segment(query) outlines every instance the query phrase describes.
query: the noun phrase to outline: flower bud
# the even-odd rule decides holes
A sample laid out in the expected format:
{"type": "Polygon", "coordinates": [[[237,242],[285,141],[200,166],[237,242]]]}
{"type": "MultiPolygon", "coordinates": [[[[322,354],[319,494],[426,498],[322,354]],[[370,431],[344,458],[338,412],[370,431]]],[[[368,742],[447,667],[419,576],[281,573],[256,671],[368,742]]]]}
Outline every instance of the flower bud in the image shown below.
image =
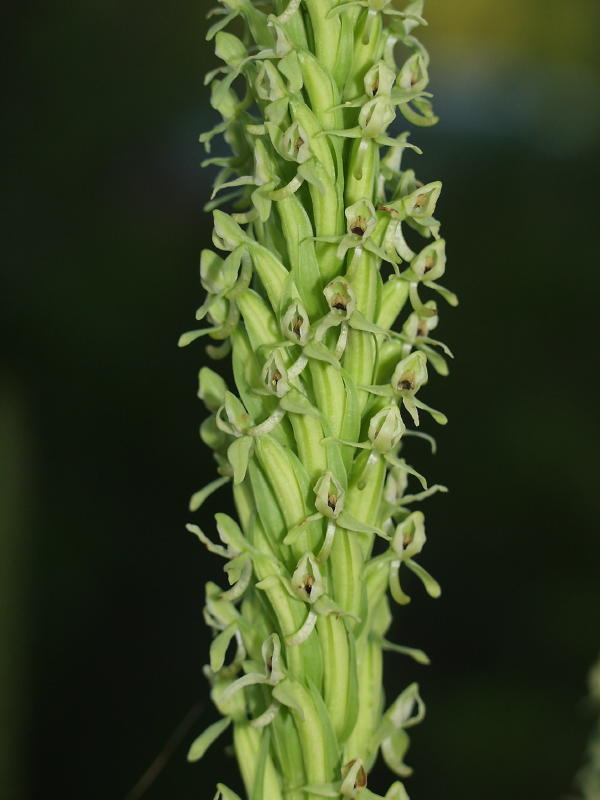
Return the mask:
{"type": "Polygon", "coordinates": [[[303,346],[307,343],[310,335],[310,325],[307,312],[303,305],[298,301],[294,301],[288,308],[282,318],[281,327],[283,334],[287,339],[295,344],[303,346]]]}
{"type": "Polygon", "coordinates": [[[325,593],[323,580],[317,560],[311,553],[306,553],[300,560],[292,576],[292,586],[296,594],[304,601],[312,605],[325,593]]]}
{"type": "Polygon", "coordinates": [[[240,105],[240,100],[235,91],[230,87],[226,81],[214,79],[211,85],[211,105],[222,115],[225,120],[231,120],[236,114],[240,105]]]}
{"type": "Polygon", "coordinates": [[[398,405],[393,404],[383,408],[371,418],[369,426],[368,436],[376,451],[382,453],[386,453],[395,449],[399,443],[406,429],[402,419],[398,405]]]}
{"type": "Polygon", "coordinates": [[[402,395],[413,395],[428,381],[427,364],[427,358],[422,352],[418,351],[411,354],[398,363],[393,373],[391,382],[394,391],[402,395]]]}
{"type": "Polygon", "coordinates": [[[236,68],[248,57],[248,51],[240,39],[234,35],[224,31],[220,31],[215,38],[215,52],[218,58],[224,61],[228,66],[236,68]]]}
{"type": "Polygon", "coordinates": [[[202,441],[209,448],[216,452],[220,452],[225,450],[228,440],[224,431],[217,426],[215,415],[211,415],[204,420],[200,425],[199,434],[202,441]]]}
{"type": "Polygon", "coordinates": [[[200,267],[200,274],[202,286],[206,289],[207,292],[217,294],[226,288],[222,275],[223,259],[211,250],[206,249],[201,252],[200,267]]]}
{"type": "Polygon", "coordinates": [[[248,236],[234,219],[229,215],[219,210],[213,212],[214,221],[213,242],[217,248],[227,251],[232,251],[241,244],[248,241],[248,236]]]}
{"type": "Polygon", "coordinates": [[[213,370],[207,367],[201,367],[199,374],[199,380],[198,397],[202,400],[209,411],[216,412],[223,403],[227,390],[227,386],[223,378],[213,370]]]}
{"type": "Polygon", "coordinates": [[[287,394],[290,389],[287,372],[280,351],[276,350],[267,359],[261,373],[261,381],[264,388],[270,393],[280,398],[287,394]]]}
{"type": "Polygon", "coordinates": [[[235,434],[243,434],[251,422],[250,416],[240,399],[227,390],[225,396],[223,405],[219,411],[216,418],[217,425],[226,432],[235,432],[235,434]],[[228,423],[223,423],[222,414],[224,410],[228,423]],[[226,430],[229,426],[232,430],[226,430]]]}
{"type": "Polygon", "coordinates": [[[323,292],[331,310],[339,312],[344,318],[349,318],[356,308],[356,297],[350,284],[345,278],[337,278],[328,283],[323,292]]]}
{"type": "Polygon", "coordinates": [[[317,482],[313,490],[316,496],[315,505],[318,511],[326,517],[336,519],[342,511],[345,499],[345,492],[340,484],[331,472],[325,472],[317,482]]]}

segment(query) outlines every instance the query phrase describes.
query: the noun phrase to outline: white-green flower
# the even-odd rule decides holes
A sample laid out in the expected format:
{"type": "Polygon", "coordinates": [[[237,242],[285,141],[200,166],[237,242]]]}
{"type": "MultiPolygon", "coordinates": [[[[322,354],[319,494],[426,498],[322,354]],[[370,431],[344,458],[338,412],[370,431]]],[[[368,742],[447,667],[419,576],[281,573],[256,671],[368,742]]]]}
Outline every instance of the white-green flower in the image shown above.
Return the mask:
{"type": "MultiPolygon", "coordinates": [[[[431,597],[440,596],[439,584],[420,564],[426,539],[424,513],[413,507],[444,486],[432,485],[407,462],[420,437],[435,446],[430,434],[418,430],[421,410],[443,425],[446,416],[424,403],[430,368],[446,375],[449,348],[430,336],[440,319],[433,293],[455,306],[455,295],[437,282],[446,271],[446,249],[435,214],[442,183],[421,183],[403,160],[420,149],[390,128],[398,116],[415,125],[433,125],[427,54],[415,35],[423,20],[423,0],[412,0],[399,9],[389,0],[219,0],[208,30],[220,64],[208,76],[212,104],[223,120],[200,139],[207,148],[221,134],[231,152],[206,161],[219,169],[207,210],[213,211],[213,249],[201,253],[200,280],[204,293],[195,318],[202,327],[181,335],[180,346],[206,337],[210,357],[231,360],[228,381],[205,365],[199,370],[198,393],[211,415],[201,425],[201,438],[214,452],[217,476],[191,497],[190,510],[195,513],[213,493],[223,491],[230,514],[215,515],[216,536],[195,524],[187,525],[209,552],[223,559],[224,584],[207,583],[204,617],[214,634],[206,668],[213,702],[223,717],[195,738],[188,757],[195,762],[229,729],[249,800],[316,800],[323,797],[368,800],[406,800],[408,729],[423,718],[425,708],[416,684],[410,684],[386,710],[379,671],[383,649],[429,663],[424,651],[387,641],[391,599],[404,607],[410,600],[402,584],[407,570],[415,574],[431,597]],[[398,777],[381,796],[369,784],[369,774],[379,754],[398,777]]],[[[214,800],[241,800],[223,784],[218,784],[214,800]]]]}

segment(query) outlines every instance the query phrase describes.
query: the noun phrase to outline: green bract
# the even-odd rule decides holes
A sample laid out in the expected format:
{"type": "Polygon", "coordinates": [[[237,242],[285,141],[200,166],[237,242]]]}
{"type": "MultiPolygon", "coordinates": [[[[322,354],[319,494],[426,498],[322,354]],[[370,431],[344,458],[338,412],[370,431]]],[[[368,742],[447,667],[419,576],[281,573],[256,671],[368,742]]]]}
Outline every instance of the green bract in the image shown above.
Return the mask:
{"type": "MultiPolygon", "coordinates": [[[[201,425],[201,438],[214,452],[218,477],[194,495],[189,508],[196,512],[209,495],[230,483],[238,518],[216,514],[218,542],[193,523],[187,526],[211,552],[225,559],[226,585],[207,584],[204,617],[215,633],[206,672],[222,720],[210,726],[190,747],[189,760],[198,760],[219,735],[230,729],[248,800],[315,800],[319,798],[382,798],[369,788],[369,773],[379,753],[398,778],[407,778],[408,729],[424,717],[424,703],[413,683],[385,710],[382,682],[383,650],[400,653],[427,664],[424,651],[387,642],[391,600],[406,605],[405,576],[412,571],[432,598],[440,595],[439,583],[419,564],[426,538],[424,515],[411,507],[443,487],[431,485],[404,458],[405,443],[430,436],[417,430],[422,409],[443,425],[447,418],[422,402],[430,371],[446,374],[449,349],[430,335],[439,322],[433,291],[455,306],[457,298],[437,282],[446,270],[446,249],[434,215],[442,184],[421,182],[401,164],[405,150],[421,151],[390,126],[401,116],[417,126],[435,123],[428,91],[428,55],[413,33],[424,22],[422,0],[397,8],[388,0],[219,0],[209,31],[220,65],[208,75],[212,104],[224,120],[200,139],[208,149],[214,136],[223,135],[232,154],[206,161],[219,169],[208,208],[214,214],[213,250],[202,252],[199,278],[207,294],[196,315],[203,326],[180,337],[182,347],[203,336],[215,341],[206,349],[212,358],[232,357],[234,385],[207,367],[200,369],[198,393],[211,415],[201,425]]],[[[403,784],[396,780],[384,796],[390,800],[408,798],[403,784]]],[[[220,783],[215,798],[234,800],[239,796],[220,783]]]]}

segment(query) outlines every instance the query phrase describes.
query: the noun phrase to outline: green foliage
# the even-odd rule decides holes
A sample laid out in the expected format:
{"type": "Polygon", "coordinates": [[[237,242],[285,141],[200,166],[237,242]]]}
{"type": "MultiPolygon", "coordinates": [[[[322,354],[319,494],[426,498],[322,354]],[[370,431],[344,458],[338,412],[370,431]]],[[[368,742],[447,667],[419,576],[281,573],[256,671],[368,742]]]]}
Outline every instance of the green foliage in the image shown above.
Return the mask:
{"type": "MultiPolygon", "coordinates": [[[[442,184],[422,184],[401,163],[409,135],[392,136],[389,129],[399,113],[412,124],[429,125],[436,121],[427,92],[429,55],[412,33],[423,21],[423,0],[414,0],[401,12],[387,0],[295,0],[256,5],[250,0],[222,0],[208,34],[223,65],[209,74],[212,103],[224,120],[201,139],[209,150],[212,137],[223,134],[233,154],[205,162],[220,167],[209,208],[214,214],[213,245],[224,254],[203,251],[199,276],[207,295],[196,316],[210,325],[181,336],[182,347],[205,335],[218,342],[207,349],[214,358],[232,356],[236,394],[209,368],[200,370],[199,393],[211,415],[202,427],[202,438],[213,449],[220,477],[192,497],[191,510],[231,479],[239,521],[217,514],[218,545],[194,524],[187,527],[214,553],[224,558],[229,589],[207,585],[205,618],[215,634],[206,673],[212,685],[212,699],[225,719],[209,728],[192,746],[189,757],[196,760],[232,721],[235,748],[248,796],[302,800],[324,797],[377,798],[367,787],[369,772],[379,752],[396,776],[407,778],[408,728],[422,720],[426,709],[414,683],[383,713],[382,650],[393,650],[428,664],[424,652],[385,641],[391,618],[388,594],[401,606],[411,601],[401,585],[400,573],[410,569],[433,598],[440,595],[439,583],[414,559],[426,543],[424,514],[410,507],[436,490],[399,455],[408,435],[417,435],[422,410],[444,425],[446,417],[419,399],[430,369],[446,375],[448,349],[429,335],[439,320],[436,302],[421,297],[430,290],[456,305],[456,296],[437,283],[446,270],[446,249],[434,215],[442,184]],[[412,307],[400,330],[392,330],[407,303],[412,307]],[[413,480],[419,483],[419,493],[406,494],[413,480]],[[234,208],[229,214],[216,207],[227,204],[234,208]]],[[[388,800],[408,797],[398,781],[386,793],[388,800]]],[[[218,796],[235,796],[220,784],[218,796]]]]}

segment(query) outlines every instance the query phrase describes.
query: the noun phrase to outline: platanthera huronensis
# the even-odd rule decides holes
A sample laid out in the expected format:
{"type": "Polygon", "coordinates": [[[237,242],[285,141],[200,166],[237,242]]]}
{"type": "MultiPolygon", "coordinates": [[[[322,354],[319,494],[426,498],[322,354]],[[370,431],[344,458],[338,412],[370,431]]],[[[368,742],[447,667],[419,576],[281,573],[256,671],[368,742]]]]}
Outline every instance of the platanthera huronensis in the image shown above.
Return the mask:
{"type": "MultiPolygon", "coordinates": [[[[421,152],[396,126],[397,118],[422,127],[436,123],[428,91],[428,54],[414,34],[424,25],[422,0],[398,10],[390,0],[220,0],[208,32],[221,65],[208,75],[212,104],[223,120],[200,139],[209,151],[212,139],[222,134],[232,154],[205,162],[219,167],[208,209],[214,213],[213,249],[201,252],[200,276],[206,296],[196,315],[203,326],[180,337],[181,347],[206,336],[213,359],[232,359],[233,385],[206,366],[199,371],[199,394],[211,414],[201,426],[201,438],[214,452],[218,477],[193,496],[190,511],[197,511],[211,492],[233,493],[236,515],[216,514],[219,543],[196,525],[187,526],[213,554],[224,558],[228,586],[206,585],[205,621],[215,631],[206,672],[221,718],[192,743],[188,758],[195,761],[228,728],[249,800],[303,800],[383,797],[368,788],[368,774],[379,754],[402,781],[412,772],[405,762],[410,730],[426,713],[417,684],[411,684],[386,708],[383,699],[382,656],[387,649],[428,664],[424,652],[387,641],[391,603],[408,604],[404,577],[412,571],[432,598],[440,595],[440,586],[419,561],[426,538],[421,502],[445,487],[429,484],[404,458],[405,443],[434,442],[419,426],[425,418],[444,425],[446,417],[421,399],[431,371],[446,375],[449,349],[434,337],[440,298],[455,306],[457,297],[439,283],[446,269],[445,243],[434,215],[441,182],[422,183],[404,163],[407,150],[421,152]]],[[[384,798],[407,798],[403,782],[395,779],[384,798]]],[[[239,800],[237,793],[219,783],[216,798],[239,800]]]]}

